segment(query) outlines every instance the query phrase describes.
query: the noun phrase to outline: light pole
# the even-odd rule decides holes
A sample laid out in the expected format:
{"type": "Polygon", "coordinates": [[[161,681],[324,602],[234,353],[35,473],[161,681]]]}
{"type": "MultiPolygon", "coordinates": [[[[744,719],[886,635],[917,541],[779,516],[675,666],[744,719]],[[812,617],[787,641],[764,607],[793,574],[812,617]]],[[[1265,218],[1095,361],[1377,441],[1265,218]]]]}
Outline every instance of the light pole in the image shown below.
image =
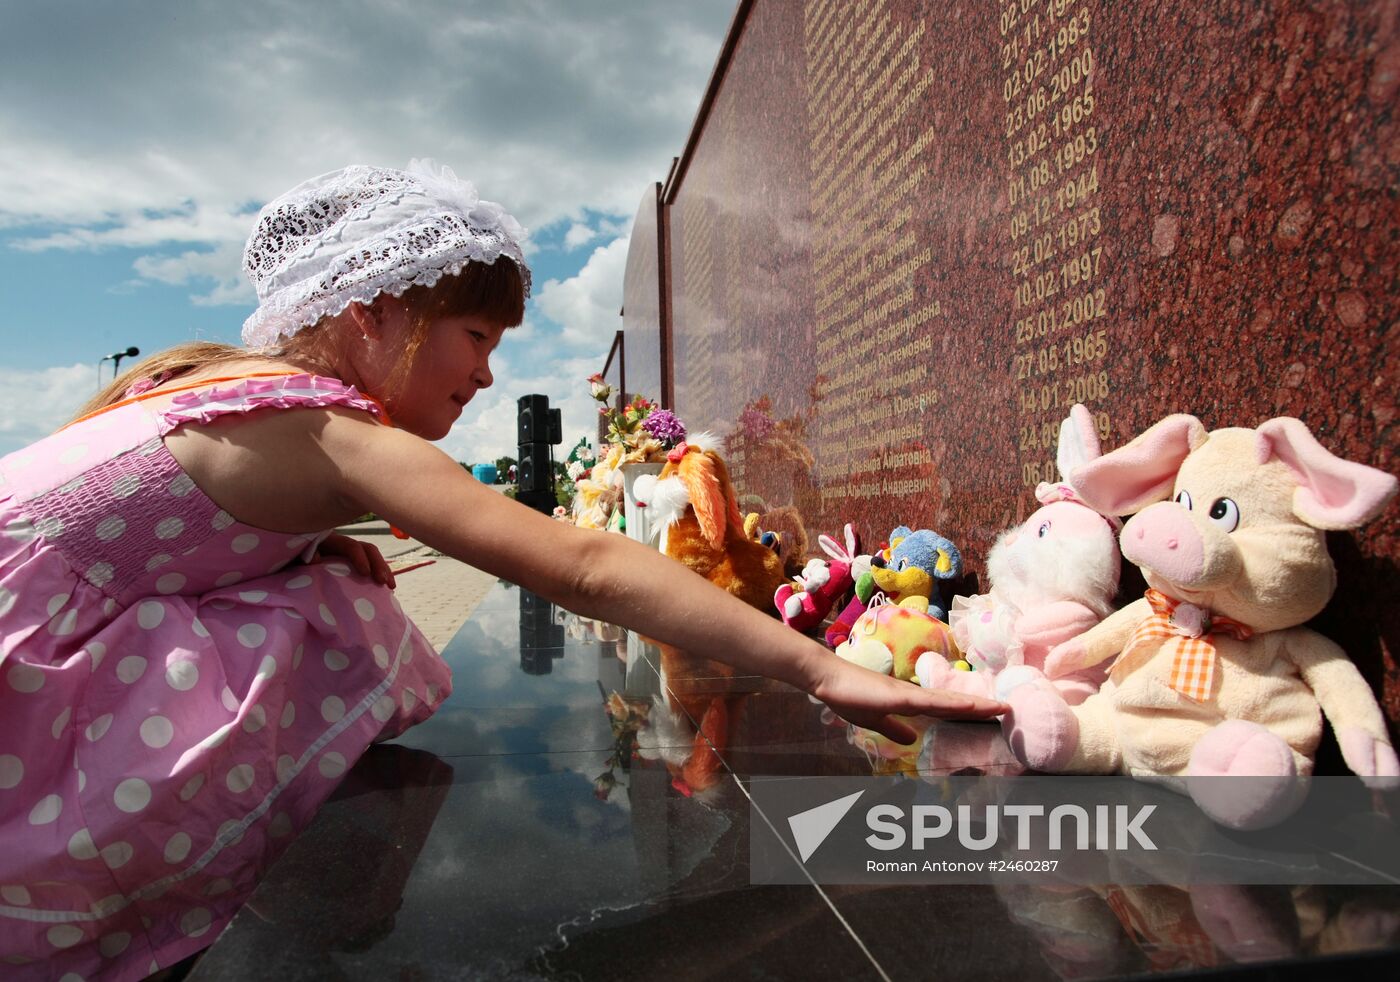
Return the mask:
{"type": "Polygon", "coordinates": [[[114,365],[114,379],[119,373],[119,364],[122,359],[128,357],[134,357],[139,355],[139,349],[133,345],[122,351],[117,352],[108,355],[99,360],[98,367],[98,389],[101,390],[102,382],[102,364],[110,360],[114,365]]]}

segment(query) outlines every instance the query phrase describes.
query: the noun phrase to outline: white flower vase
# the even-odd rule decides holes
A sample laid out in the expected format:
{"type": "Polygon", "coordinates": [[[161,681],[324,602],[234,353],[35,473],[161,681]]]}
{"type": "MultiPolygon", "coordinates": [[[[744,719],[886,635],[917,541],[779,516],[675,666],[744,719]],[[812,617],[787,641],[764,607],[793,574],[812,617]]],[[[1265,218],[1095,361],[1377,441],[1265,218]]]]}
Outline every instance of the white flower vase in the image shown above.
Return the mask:
{"type": "Polygon", "coordinates": [[[658,476],[665,465],[660,462],[653,463],[646,462],[625,464],[620,468],[623,478],[623,494],[624,516],[626,525],[625,532],[628,537],[659,550],[659,534],[653,536],[649,510],[637,503],[634,492],[637,479],[643,475],[658,476]]]}

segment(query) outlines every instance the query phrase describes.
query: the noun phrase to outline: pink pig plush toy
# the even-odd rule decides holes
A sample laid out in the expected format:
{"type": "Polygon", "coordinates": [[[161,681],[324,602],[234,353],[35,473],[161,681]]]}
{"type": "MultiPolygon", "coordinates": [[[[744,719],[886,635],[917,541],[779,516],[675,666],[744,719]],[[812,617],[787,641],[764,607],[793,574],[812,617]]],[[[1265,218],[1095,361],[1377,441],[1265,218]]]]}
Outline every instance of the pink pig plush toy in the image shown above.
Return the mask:
{"type": "MultiPolygon", "coordinates": [[[[1091,413],[1078,403],[1061,425],[1056,458],[1062,482],[1037,486],[1036,497],[1043,505],[1019,526],[1000,535],[986,561],[991,593],[953,599],[949,620],[955,641],[974,671],[957,671],[934,651],[921,656],[915,672],[922,685],[999,698],[998,693],[1039,675],[1049,651],[1056,645],[1089,630],[1111,612],[1119,581],[1120,559],[1116,535],[1122,523],[1102,515],[1083,503],[1067,479],[1074,468],[1099,458],[1101,453],[1091,413]]],[[[1105,666],[1091,666],[1053,681],[1068,704],[1076,705],[1098,690],[1107,673],[1105,666]]]]}
{"type": "Polygon", "coordinates": [[[1074,470],[1073,482],[1088,505],[1107,514],[1133,514],[1120,535],[1123,555],[1142,569],[1150,591],[1142,598],[1049,653],[1044,671],[1052,678],[1111,661],[1109,679],[1098,693],[1074,708],[1043,678],[1010,691],[1003,729],[1021,763],[1038,770],[1074,773],[1121,773],[1157,779],[1190,795],[1216,822],[1238,828],[1260,828],[1285,819],[1301,800],[1321,735],[1321,708],[1333,725],[1347,765],[1371,782],[1393,781],[1400,772],[1384,719],[1370,688],[1339,646],[1301,625],[1324,608],[1337,582],[1323,531],[1357,528],[1378,514],[1398,489],[1390,474],[1330,455],[1296,418],[1274,418],[1256,429],[1230,428],[1208,433],[1193,416],[1173,414],[1125,446],[1074,470]],[[1192,780],[1219,776],[1274,778],[1253,782],[1192,780]]]}

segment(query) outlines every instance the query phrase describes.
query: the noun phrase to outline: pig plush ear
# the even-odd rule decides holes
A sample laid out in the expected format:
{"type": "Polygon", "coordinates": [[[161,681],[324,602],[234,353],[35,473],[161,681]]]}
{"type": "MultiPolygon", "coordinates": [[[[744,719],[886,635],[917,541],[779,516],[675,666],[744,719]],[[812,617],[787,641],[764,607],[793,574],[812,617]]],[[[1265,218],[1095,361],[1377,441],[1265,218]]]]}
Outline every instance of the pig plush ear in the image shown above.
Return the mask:
{"type": "Polygon", "coordinates": [[[1067,482],[1076,467],[1096,459],[1102,454],[1092,415],[1084,405],[1076,404],[1071,408],[1070,415],[1061,423],[1057,452],[1057,467],[1062,480],[1067,482]]]}
{"type": "Polygon", "coordinates": [[[1257,431],[1258,462],[1262,464],[1276,458],[1284,463],[1299,481],[1292,500],[1293,514],[1312,527],[1325,530],[1339,530],[1357,528],[1374,518],[1397,492],[1397,479],[1392,475],[1368,466],[1336,457],[1320,445],[1303,423],[1295,418],[1284,417],[1266,421],[1257,431]]]}
{"type": "Polygon", "coordinates": [[[1170,497],[1180,465],[1191,452],[1205,442],[1207,434],[1199,420],[1187,414],[1175,414],[1158,422],[1123,447],[1076,467],[1070,475],[1070,482],[1088,506],[1103,515],[1123,515],[1135,513],[1149,504],[1170,497]]]}

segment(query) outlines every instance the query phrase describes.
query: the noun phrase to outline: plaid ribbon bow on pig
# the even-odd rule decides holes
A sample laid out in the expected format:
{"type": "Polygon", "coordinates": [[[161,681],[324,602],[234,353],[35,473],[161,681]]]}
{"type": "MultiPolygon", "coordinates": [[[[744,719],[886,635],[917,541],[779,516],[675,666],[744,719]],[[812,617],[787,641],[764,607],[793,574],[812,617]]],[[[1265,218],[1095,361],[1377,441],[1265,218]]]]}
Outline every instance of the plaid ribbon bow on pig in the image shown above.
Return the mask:
{"type": "Polygon", "coordinates": [[[1215,673],[1217,650],[1212,638],[1217,634],[1226,634],[1239,640],[1246,640],[1253,636],[1252,628],[1222,615],[1207,618],[1208,612],[1169,597],[1150,588],[1145,595],[1152,609],[1152,615],[1138,625],[1118,661],[1124,663],[1138,646],[1153,640],[1170,639],[1164,647],[1173,654],[1169,686],[1194,701],[1203,702],[1210,697],[1215,673]]]}

